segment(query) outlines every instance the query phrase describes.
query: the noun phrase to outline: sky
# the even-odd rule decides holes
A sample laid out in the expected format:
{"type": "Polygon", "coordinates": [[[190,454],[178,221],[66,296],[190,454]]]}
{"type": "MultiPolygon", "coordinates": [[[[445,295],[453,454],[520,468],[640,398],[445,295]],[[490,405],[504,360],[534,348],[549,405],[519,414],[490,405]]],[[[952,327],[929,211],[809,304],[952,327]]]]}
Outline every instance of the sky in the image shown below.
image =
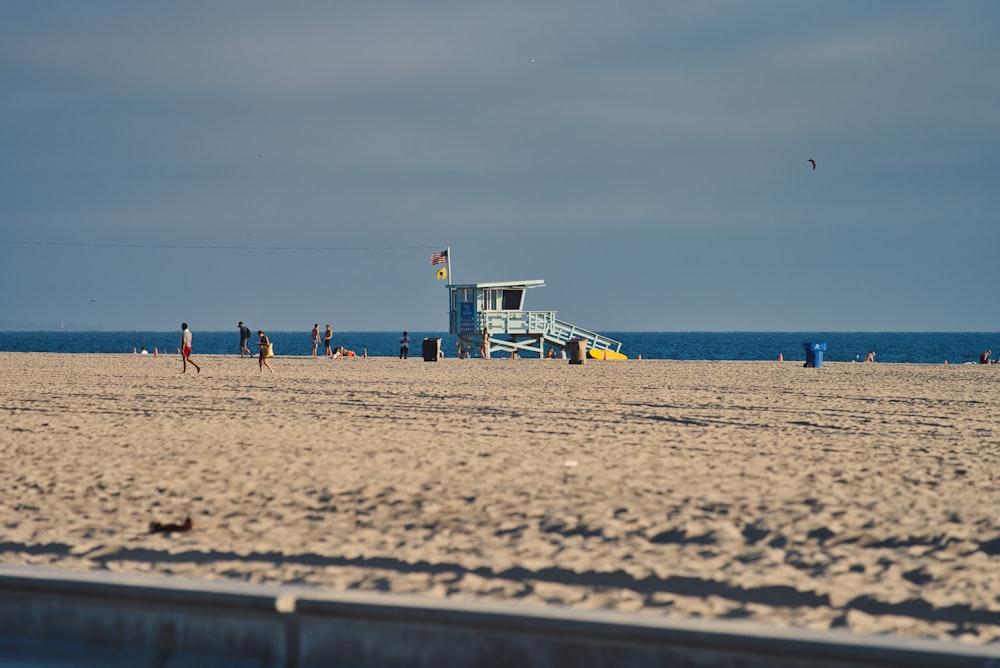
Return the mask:
{"type": "Polygon", "coordinates": [[[891,0],[573,1],[269,2],[262,1],[0,0],[0,329],[175,330],[183,320],[195,331],[231,330],[239,319],[268,330],[298,330],[329,322],[336,331],[447,331],[447,289],[429,262],[431,253],[450,247],[454,283],[542,279],[547,285],[528,292],[525,307],[595,331],[1000,331],[1000,53],[998,1],[891,0]]]}

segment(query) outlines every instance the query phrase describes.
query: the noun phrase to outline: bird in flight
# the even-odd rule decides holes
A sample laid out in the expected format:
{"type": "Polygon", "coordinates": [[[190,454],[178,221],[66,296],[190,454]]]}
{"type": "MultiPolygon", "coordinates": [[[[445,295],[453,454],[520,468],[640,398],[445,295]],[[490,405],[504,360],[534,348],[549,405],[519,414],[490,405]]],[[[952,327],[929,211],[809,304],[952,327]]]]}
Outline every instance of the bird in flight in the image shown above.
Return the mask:
{"type": "Polygon", "coordinates": [[[811,158],[807,160],[812,165],[812,169],[815,170],[816,168],[816,160],[811,158]]]}

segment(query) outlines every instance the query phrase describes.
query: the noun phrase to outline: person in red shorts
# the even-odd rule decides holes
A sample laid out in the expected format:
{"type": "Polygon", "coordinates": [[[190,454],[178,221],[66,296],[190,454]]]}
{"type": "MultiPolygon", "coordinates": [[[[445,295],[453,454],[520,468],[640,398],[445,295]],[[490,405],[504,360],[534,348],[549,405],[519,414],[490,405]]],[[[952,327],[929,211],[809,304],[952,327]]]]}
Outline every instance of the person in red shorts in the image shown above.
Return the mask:
{"type": "Polygon", "coordinates": [[[182,355],[183,367],[182,373],[186,373],[188,363],[195,367],[198,373],[200,373],[200,366],[190,359],[190,355],[192,348],[192,334],[188,327],[187,323],[182,323],[181,327],[182,329],[181,351],[182,355]]]}

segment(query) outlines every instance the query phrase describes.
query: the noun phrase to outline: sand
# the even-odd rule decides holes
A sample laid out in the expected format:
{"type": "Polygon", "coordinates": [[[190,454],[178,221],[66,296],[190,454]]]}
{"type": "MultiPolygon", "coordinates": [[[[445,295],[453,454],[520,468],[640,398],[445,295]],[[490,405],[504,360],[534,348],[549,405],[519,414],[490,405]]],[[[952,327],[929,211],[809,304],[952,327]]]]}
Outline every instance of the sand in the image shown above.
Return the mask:
{"type": "Polygon", "coordinates": [[[1000,643],[1000,428],[997,424],[1000,366],[827,363],[822,369],[805,369],[800,362],[724,362],[511,360],[274,358],[275,374],[259,373],[256,360],[194,354],[203,372],[181,375],[179,356],[0,354],[0,456],[0,561],[11,563],[365,590],[674,616],[747,619],[775,626],[956,639],[973,643],[1000,643]],[[189,515],[192,531],[149,533],[150,522],[179,523],[189,515]]]}

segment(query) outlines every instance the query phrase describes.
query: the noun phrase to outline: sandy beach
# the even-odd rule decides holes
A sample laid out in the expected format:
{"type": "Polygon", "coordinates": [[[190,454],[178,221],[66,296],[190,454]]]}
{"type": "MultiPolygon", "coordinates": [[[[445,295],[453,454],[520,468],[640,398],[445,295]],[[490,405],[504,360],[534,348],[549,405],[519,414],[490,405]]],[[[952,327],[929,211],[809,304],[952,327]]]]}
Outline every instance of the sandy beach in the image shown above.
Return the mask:
{"type": "Polygon", "coordinates": [[[0,562],[380,591],[533,605],[612,609],[658,615],[745,619],[771,625],[1000,643],[1000,366],[827,363],[822,369],[803,369],[801,362],[719,362],[510,360],[274,358],[275,374],[259,373],[256,359],[196,354],[203,372],[182,374],[180,356],[1,354],[0,562]],[[192,530],[150,533],[150,522],[178,523],[191,516],[192,530]]]}

